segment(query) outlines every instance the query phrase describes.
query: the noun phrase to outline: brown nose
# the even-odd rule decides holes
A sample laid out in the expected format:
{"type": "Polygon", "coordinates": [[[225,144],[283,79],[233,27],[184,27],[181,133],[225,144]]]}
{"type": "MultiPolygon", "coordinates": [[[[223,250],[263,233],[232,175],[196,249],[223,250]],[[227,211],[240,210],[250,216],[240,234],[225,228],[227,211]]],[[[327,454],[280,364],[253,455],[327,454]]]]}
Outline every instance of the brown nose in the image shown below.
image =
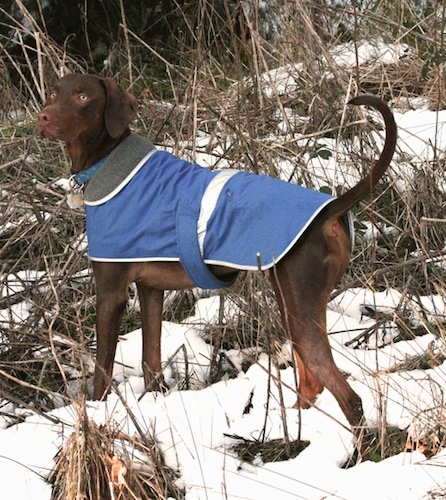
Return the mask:
{"type": "Polygon", "coordinates": [[[42,111],[38,113],[37,118],[37,126],[40,136],[44,137],[47,135],[48,127],[50,127],[54,126],[53,120],[50,113],[47,110],[43,109],[42,111]]]}
{"type": "Polygon", "coordinates": [[[50,116],[48,112],[45,109],[38,113],[38,121],[43,121],[47,122],[50,121],[50,116]]]}

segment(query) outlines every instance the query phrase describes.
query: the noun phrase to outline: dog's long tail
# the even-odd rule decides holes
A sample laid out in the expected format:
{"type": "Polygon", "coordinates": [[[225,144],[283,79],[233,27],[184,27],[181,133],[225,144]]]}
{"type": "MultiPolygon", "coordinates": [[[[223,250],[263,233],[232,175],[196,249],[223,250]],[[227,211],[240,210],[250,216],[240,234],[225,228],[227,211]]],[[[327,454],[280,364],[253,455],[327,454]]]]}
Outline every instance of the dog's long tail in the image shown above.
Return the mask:
{"type": "Polygon", "coordinates": [[[388,167],[395,151],[397,136],[397,127],[392,113],[387,104],[379,98],[373,95],[366,94],[354,98],[347,104],[358,105],[368,105],[379,111],[384,120],[386,132],[384,147],[379,158],[372,167],[369,174],[356,185],[329,204],[324,212],[324,218],[343,215],[356,205],[370,193],[384,174],[388,167]]]}

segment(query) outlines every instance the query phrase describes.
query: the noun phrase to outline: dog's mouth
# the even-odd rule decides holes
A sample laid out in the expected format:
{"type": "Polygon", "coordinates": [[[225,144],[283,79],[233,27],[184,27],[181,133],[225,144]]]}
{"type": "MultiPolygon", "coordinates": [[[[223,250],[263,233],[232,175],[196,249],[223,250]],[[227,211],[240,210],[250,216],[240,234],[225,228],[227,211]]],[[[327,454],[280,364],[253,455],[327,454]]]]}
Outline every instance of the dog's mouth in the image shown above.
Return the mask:
{"type": "Polygon", "coordinates": [[[61,137],[62,133],[60,129],[49,122],[41,121],[39,120],[37,126],[38,124],[38,132],[40,137],[50,140],[57,140],[61,137]]]}
{"type": "Polygon", "coordinates": [[[47,139],[52,140],[56,139],[56,138],[53,133],[52,133],[44,128],[38,127],[39,136],[47,139]]]}

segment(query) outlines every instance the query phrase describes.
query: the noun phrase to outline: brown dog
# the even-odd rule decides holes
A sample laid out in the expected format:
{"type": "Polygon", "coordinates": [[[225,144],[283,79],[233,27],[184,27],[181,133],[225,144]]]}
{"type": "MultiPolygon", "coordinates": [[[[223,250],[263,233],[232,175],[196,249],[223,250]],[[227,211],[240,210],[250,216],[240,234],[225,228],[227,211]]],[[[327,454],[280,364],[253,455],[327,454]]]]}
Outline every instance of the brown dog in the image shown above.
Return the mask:
{"type": "MultiPolygon", "coordinates": [[[[350,262],[351,238],[342,218],[346,213],[369,193],[386,171],[395,150],[397,131],[393,116],[386,104],[377,97],[366,95],[353,99],[350,103],[356,105],[370,105],[382,114],[386,128],[386,137],[383,151],[368,175],[354,187],[325,207],[316,217],[287,254],[277,262],[269,276],[277,297],[284,324],[294,344],[298,366],[300,404],[305,407],[326,387],[335,397],[353,429],[358,431],[363,423],[363,412],[360,398],[351,388],[334,364],[326,332],[326,307],[331,293],[350,262]]],[[[143,340],[142,360],[146,386],[150,388],[161,370],[160,340],[164,290],[183,290],[196,286],[180,263],[160,260],[147,262],[121,262],[93,261],[93,269],[97,287],[97,363],[94,380],[94,399],[103,398],[109,389],[121,319],[127,303],[129,283],[136,282],[141,305],[143,340]]],[[[56,83],[44,108],[38,115],[38,127],[41,137],[64,141],[72,161],[72,174],[83,172],[108,154],[130,134],[129,125],[136,113],[136,99],[112,80],[91,75],[68,74],[56,83]]],[[[238,270],[220,265],[209,265],[209,270],[219,280],[231,279],[238,270]]]]}

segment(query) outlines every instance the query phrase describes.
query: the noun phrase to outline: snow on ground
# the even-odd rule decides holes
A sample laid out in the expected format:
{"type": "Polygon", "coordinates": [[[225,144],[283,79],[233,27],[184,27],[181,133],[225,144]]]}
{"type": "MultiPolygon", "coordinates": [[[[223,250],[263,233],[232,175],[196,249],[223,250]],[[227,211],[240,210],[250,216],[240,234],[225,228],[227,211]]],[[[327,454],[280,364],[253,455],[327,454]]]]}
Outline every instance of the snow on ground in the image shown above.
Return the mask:
{"type": "MultiPolygon", "coordinates": [[[[245,373],[241,372],[237,378],[219,382],[202,390],[177,391],[164,395],[149,393],[137,400],[143,389],[140,355],[140,329],[121,338],[115,371],[120,390],[141,427],[156,436],[168,464],[181,472],[180,484],[186,485],[187,499],[257,499],[271,494],[281,499],[390,499],[407,500],[427,498],[427,492],[446,486],[446,452],[428,460],[419,452],[403,453],[378,463],[366,462],[347,470],[339,468],[354,448],[347,422],[331,394],[325,390],[317,399],[315,408],[301,411],[301,437],[311,443],[298,457],[285,462],[251,465],[241,463],[227,447],[232,441],[227,435],[258,438],[264,426],[268,378],[268,361],[265,355],[245,373]],[[253,409],[247,414],[243,413],[250,400],[253,409]]],[[[396,298],[354,289],[329,305],[329,330],[336,333],[330,336],[337,365],[350,374],[349,382],[362,397],[369,425],[376,425],[383,416],[382,397],[386,402],[384,417],[388,424],[416,432],[424,429],[423,412],[443,408],[445,364],[423,371],[386,374],[387,369],[410,354],[423,353],[431,342],[438,342],[430,334],[413,341],[393,343],[380,350],[367,351],[342,347],[345,341],[370,323],[370,319],[361,319],[362,305],[375,303],[392,308],[396,298]]],[[[0,471],[2,498],[45,500],[50,499],[50,488],[42,479],[53,465],[53,459],[59,447],[72,432],[77,417],[74,406],[65,406],[51,412],[55,424],[43,416],[31,415],[22,423],[0,431],[0,471]]],[[[165,322],[163,329],[163,356],[166,361],[184,343],[197,380],[205,380],[209,366],[209,347],[201,337],[199,324],[193,321],[209,322],[219,309],[218,297],[203,300],[197,309],[206,315],[183,324],[165,322]]],[[[119,398],[112,394],[106,402],[87,402],[89,417],[98,423],[113,419],[126,433],[133,434],[134,426],[119,398]]],[[[289,435],[297,437],[298,433],[299,411],[291,408],[295,400],[293,371],[289,367],[281,372],[289,435]]],[[[272,383],[266,429],[268,439],[282,438],[284,432],[277,387],[272,383]]],[[[182,354],[173,369],[184,369],[182,354]]]]}
{"type": "MultiPolygon", "coordinates": [[[[142,373],[140,364],[141,332],[137,330],[121,338],[114,374],[120,390],[141,427],[156,437],[165,455],[167,464],[180,472],[180,483],[186,487],[187,499],[256,499],[270,494],[282,499],[390,499],[407,500],[427,498],[427,492],[446,486],[446,452],[428,460],[419,452],[403,453],[378,463],[366,462],[347,470],[339,468],[353,450],[353,439],[344,416],[330,393],[325,391],[318,397],[315,407],[301,412],[301,437],[311,443],[299,456],[286,462],[251,465],[241,463],[228,448],[232,441],[227,434],[258,439],[264,426],[268,379],[266,355],[261,355],[258,362],[234,379],[223,381],[201,390],[177,391],[164,395],[149,393],[138,399],[143,390],[142,373]],[[243,413],[250,400],[253,409],[247,414],[243,413]]],[[[355,288],[346,292],[329,305],[328,323],[335,360],[340,369],[350,374],[349,381],[362,398],[368,422],[373,427],[383,418],[387,423],[415,433],[424,431],[428,422],[422,418],[434,410],[441,412],[444,407],[445,364],[424,371],[387,373],[389,368],[409,355],[422,354],[433,342],[437,351],[446,348],[429,334],[412,341],[390,344],[379,350],[344,348],[344,343],[374,322],[361,315],[365,305],[392,309],[399,300],[399,292],[377,293],[355,288]]],[[[24,423],[8,428],[6,418],[0,436],[0,470],[2,497],[7,498],[46,500],[50,499],[50,487],[42,480],[51,468],[58,448],[73,431],[77,416],[74,406],[65,406],[51,412],[54,424],[45,416],[30,415],[24,423]]],[[[211,351],[200,335],[200,324],[211,322],[217,316],[219,305],[217,296],[198,300],[198,315],[181,324],[165,322],[163,326],[163,356],[166,361],[185,343],[189,364],[198,380],[206,381],[211,351]]],[[[88,415],[99,424],[112,419],[128,434],[135,432],[134,425],[118,397],[112,394],[106,402],[87,402],[88,415]]],[[[281,372],[289,436],[298,437],[299,411],[291,408],[295,401],[294,375],[290,367],[281,372]]],[[[266,431],[269,440],[283,437],[283,423],[277,388],[273,382],[268,407],[266,431]]],[[[182,354],[178,354],[172,369],[180,371],[184,369],[182,354]]],[[[434,313],[444,315],[445,307],[439,312],[437,303],[434,313]]],[[[233,352],[227,356],[238,356],[233,352]]]]}

